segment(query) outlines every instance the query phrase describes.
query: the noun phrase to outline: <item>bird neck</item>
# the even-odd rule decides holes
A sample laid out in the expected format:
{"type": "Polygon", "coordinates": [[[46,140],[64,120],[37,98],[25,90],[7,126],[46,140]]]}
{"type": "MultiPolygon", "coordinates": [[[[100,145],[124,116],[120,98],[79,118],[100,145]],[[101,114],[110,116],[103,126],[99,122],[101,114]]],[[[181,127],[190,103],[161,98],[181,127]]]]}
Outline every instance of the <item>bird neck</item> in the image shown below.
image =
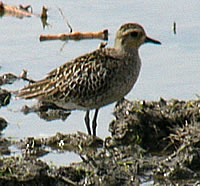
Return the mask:
{"type": "Polygon", "coordinates": [[[127,45],[124,44],[123,41],[117,38],[116,40],[115,38],[115,41],[114,48],[124,53],[124,52],[129,54],[130,55],[134,55],[135,56],[139,55],[138,52],[138,47],[131,46],[127,45]]]}

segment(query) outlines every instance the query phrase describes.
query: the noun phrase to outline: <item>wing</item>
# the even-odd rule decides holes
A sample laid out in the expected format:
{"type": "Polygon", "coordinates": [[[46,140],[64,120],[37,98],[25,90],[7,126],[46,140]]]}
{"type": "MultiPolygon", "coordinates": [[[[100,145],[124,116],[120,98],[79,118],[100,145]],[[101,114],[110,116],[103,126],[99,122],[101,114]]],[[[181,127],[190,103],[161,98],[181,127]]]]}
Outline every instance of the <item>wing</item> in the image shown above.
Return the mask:
{"type": "Polygon", "coordinates": [[[26,99],[37,98],[44,100],[58,101],[63,99],[67,102],[68,100],[87,99],[102,93],[106,89],[109,87],[109,83],[119,68],[119,60],[121,60],[119,56],[114,49],[105,48],[107,49],[99,49],[93,52],[79,57],[69,62],[50,72],[46,78],[30,85],[20,90],[18,96],[26,99]]]}

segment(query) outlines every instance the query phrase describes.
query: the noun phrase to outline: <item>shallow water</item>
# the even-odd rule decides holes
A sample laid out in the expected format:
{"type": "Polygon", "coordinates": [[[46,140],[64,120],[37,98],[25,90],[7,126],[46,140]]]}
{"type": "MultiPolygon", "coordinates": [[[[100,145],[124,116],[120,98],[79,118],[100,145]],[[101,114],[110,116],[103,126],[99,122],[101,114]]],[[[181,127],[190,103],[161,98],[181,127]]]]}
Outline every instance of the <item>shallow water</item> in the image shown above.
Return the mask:
{"type": "MultiPolygon", "coordinates": [[[[75,1],[71,0],[54,2],[49,0],[46,1],[16,0],[17,1],[7,0],[3,2],[10,5],[31,4],[35,13],[40,13],[43,5],[49,8],[48,17],[49,26],[43,29],[41,21],[38,17],[26,18],[21,19],[5,16],[0,18],[0,67],[0,75],[9,72],[19,75],[23,69],[27,69],[29,77],[35,80],[43,78],[48,72],[66,62],[78,56],[96,49],[101,41],[95,40],[69,41],[65,43],[61,41],[40,42],[38,37],[42,34],[53,34],[66,33],[70,32],[57,8],[61,8],[65,16],[70,23],[74,31],[88,32],[93,31],[109,30],[109,37],[108,46],[113,46],[115,34],[120,25],[129,22],[136,22],[143,25],[148,35],[163,42],[161,46],[148,44],[141,47],[140,52],[142,63],[142,69],[138,80],[134,88],[126,97],[130,100],[157,100],[161,97],[168,99],[172,98],[185,99],[194,99],[199,92],[200,88],[199,78],[200,40],[200,26],[199,22],[200,12],[199,13],[200,2],[195,0],[187,1],[183,1],[179,0],[175,2],[171,0],[166,2],[160,1],[155,2],[148,0],[144,2],[138,1],[104,1],[75,1]],[[174,20],[177,25],[177,34],[173,33],[172,27],[174,20]]],[[[0,108],[0,116],[4,117],[10,124],[3,133],[5,137],[11,136],[15,139],[21,139],[32,136],[47,136],[54,135],[58,132],[69,133],[80,131],[86,132],[83,119],[85,112],[74,111],[65,122],[61,121],[54,121],[48,122],[41,119],[35,114],[24,115],[19,111],[24,104],[31,105],[37,102],[34,100],[29,101],[21,100],[16,100],[12,98],[11,103],[6,107],[0,108]]],[[[97,133],[99,137],[103,138],[109,135],[108,128],[109,124],[114,117],[112,115],[114,104],[101,109],[98,118],[98,129],[97,133]]],[[[27,82],[18,81],[11,85],[7,85],[2,87],[11,90],[16,90],[25,86],[27,82]]],[[[47,155],[44,159],[60,164],[59,156],[47,155]]],[[[66,164],[66,159],[64,159],[62,164],[66,164]]],[[[72,159],[73,155],[69,155],[69,159],[72,159]]]]}

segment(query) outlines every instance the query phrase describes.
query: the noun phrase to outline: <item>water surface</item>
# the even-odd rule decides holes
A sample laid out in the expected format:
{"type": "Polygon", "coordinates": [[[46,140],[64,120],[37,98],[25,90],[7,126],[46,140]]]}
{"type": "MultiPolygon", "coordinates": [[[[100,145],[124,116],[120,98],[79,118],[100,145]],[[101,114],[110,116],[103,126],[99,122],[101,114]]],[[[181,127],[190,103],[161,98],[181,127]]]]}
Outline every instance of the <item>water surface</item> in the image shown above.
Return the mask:
{"type": "MultiPolygon", "coordinates": [[[[27,69],[29,77],[36,80],[43,78],[48,72],[66,62],[78,56],[96,49],[101,41],[95,40],[69,41],[65,43],[61,41],[40,42],[38,37],[42,34],[51,34],[68,33],[69,30],[58,10],[60,7],[70,23],[74,31],[88,32],[109,29],[109,37],[108,46],[113,46],[115,34],[118,28],[123,24],[129,22],[136,22],[143,25],[148,35],[162,42],[162,46],[147,44],[140,48],[140,54],[142,62],[142,69],[138,80],[132,91],[125,98],[133,100],[157,100],[161,97],[168,99],[195,99],[200,90],[199,75],[200,65],[199,61],[200,55],[200,27],[199,20],[200,14],[199,9],[200,5],[200,1],[191,0],[191,1],[154,1],[149,0],[142,2],[138,0],[134,1],[105,0],[101,1],[96,0],[92,1],[88,0],[84,1],[73,0],[63,1],[55,1],[7,0],[3,2],[10,5],[28,4],[32,5],[34,12],[40,14],[43,5],[49,8],[49,15],[48,20],[49,26],[43,29],[41,21],[38,17],[20,19],[5,16],[0,18],[0,67],[0,75],[9,72],[19,75],[23,69],[27,69]],[[177,33],[173,34],[172,27],[174,20],[177,25],[177,33]]],[[[16,139],[24,139],[24,137],[37,136],[45,137],[46,136],[54,135],[58,132],[67,133],[72,133],[78,131],[86,131],[83,119],[85,113],[80,111],[75,111],[65,122],[61,121],[54,121],[48,122],[41,119],[35,114],[24,115],[20,111],[21,107],[25,104],[31,105],[37,102],[34,100],[27,101],[23,100],[16,100],[13,98],[8,106],[0,109],[0,116],[4,117],[10,124],[3,133],[5,137],[11,136],[16,139]]],[[[112,115],[114,104],[101,109],[98,119],[98,129],[97,133],[99,137],[103,138],[109,135],[108,128],[109,124],[114,117],[112,115]]],[[[7,85],[2,87],[11,90],[16,90],[25,86],[27,82],[19,81],[11,85],[7,85]]],[[[57,162],[59,156],[49,155],[49,160],[57,162]]]]}

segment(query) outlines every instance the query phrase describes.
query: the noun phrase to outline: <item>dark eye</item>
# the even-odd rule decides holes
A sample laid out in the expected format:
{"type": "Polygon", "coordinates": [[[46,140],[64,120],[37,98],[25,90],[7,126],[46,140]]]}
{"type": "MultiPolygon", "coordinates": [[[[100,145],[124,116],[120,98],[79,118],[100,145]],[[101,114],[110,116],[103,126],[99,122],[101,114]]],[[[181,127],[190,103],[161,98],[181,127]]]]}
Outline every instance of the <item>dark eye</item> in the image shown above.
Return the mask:
{"type": "Polygon", "coordinates": [[[130,36],[131,34],[131,37],[136,38],[138,36],[138,32],[131,32],[130,36]]]}

